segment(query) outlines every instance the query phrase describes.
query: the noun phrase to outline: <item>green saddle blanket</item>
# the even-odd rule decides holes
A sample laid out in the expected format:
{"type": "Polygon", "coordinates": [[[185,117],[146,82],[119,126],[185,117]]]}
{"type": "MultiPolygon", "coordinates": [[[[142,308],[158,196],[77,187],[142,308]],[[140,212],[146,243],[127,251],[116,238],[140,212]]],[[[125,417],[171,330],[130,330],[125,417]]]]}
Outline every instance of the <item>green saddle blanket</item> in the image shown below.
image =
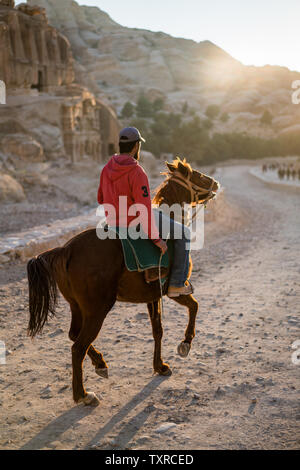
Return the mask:
{"type": "Polygon", "coordinates": [[[151,240],[142,238],[132,239],[128,234],[127,228],[121,227],[108,227],[108,229],[116,233],[122,244],[126,268],[130,271],[145,271],[146,269],[159,267],[159,262],[161,267],[168,268],[173,255],[173,240],[167,240],[168,249],[167,252],[163,255],[160,264],[160,258],[161,254],[160,250],[151,240]]]}

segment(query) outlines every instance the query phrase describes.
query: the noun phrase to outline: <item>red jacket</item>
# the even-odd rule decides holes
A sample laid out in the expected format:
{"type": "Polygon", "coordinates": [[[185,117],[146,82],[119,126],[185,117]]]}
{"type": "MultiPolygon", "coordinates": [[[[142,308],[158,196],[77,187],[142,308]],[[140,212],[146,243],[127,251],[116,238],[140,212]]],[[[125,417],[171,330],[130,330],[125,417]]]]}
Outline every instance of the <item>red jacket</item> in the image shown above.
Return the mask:
{"type": "Polygon", "coordinates": [[[147,175],[144,170],[134,158],[126,154],[116,155],[110,158],[109,162],[104,167],[101,173],[100,180],[100,185],[98,191],[98,203],[104,205],[105,212],[108,225],[125,227],[136,225],[140,223],[144,231],[154,243],[160,240],[159,233],[155,223],[151,202],[149,183],[147,175]],[[111,205],[115,208],[116,214],[115,218],[105,207],[106,203],[111,205]],[[141,212],[135,204],[141,204],[144,206],[141,212]],[[119,196],[127,196],[123,200],[120,205],[119,196]],[[136,219],[136,223],[132,221],[136,219]]]}

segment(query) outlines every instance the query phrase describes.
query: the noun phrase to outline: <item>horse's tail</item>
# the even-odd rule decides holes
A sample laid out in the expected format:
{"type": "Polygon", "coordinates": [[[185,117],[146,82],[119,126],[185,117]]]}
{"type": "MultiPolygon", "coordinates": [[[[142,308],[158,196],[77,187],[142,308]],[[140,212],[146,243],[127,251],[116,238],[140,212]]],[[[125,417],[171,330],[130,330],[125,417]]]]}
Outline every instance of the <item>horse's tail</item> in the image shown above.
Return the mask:
{"type": "Polygon", "coordinates": [[[54,276],[54,263],[60,255],[63,248],[55,248],[55,249],[45,252],[36,257],[32,258],[27,265],[27,270],[29,293],[29,309],[30,317],[28,327],[28,335],[32,337],[41,332],[49,316],[54,316],[57,302],[58,292],[57,283],[54,276]]]}

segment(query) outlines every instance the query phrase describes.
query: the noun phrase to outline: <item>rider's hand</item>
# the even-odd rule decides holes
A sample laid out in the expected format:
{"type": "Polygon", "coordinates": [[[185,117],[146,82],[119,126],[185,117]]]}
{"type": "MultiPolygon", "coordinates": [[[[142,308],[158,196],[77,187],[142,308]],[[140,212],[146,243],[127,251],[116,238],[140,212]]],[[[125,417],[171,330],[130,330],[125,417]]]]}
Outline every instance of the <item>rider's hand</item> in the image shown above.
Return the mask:
{"type": "Polygon", "coordinates": [[[159,247],[162,253],[162,254],[166,254],[165,253],[167,250],[168,249],[167,244],[164,240],[161,240],[157,242],[156,245],[157,246],[159,247]]]}

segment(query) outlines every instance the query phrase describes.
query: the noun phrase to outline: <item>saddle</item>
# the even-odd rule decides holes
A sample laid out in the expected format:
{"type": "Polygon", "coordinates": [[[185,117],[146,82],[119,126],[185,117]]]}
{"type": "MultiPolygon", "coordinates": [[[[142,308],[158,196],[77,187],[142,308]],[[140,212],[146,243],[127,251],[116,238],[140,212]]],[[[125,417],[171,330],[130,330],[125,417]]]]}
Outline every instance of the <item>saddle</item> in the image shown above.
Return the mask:
{"type": "Polygon", "coordinates": [[[133,239],[130,236],[126,227],[111,227],[105,226],[106,231],[113,231],[121,241],[126,269],[129,271],[134,271],[143,272],[145,281],[149,283],[159,280],[159,272],[160,274],[163,285],[167,279],[173,254],[173,241],[169,239],[167,243],[168,247],[167,251],[161,258],[161,254],[160,250],[151,240],[143,238],[133,239]]]}

